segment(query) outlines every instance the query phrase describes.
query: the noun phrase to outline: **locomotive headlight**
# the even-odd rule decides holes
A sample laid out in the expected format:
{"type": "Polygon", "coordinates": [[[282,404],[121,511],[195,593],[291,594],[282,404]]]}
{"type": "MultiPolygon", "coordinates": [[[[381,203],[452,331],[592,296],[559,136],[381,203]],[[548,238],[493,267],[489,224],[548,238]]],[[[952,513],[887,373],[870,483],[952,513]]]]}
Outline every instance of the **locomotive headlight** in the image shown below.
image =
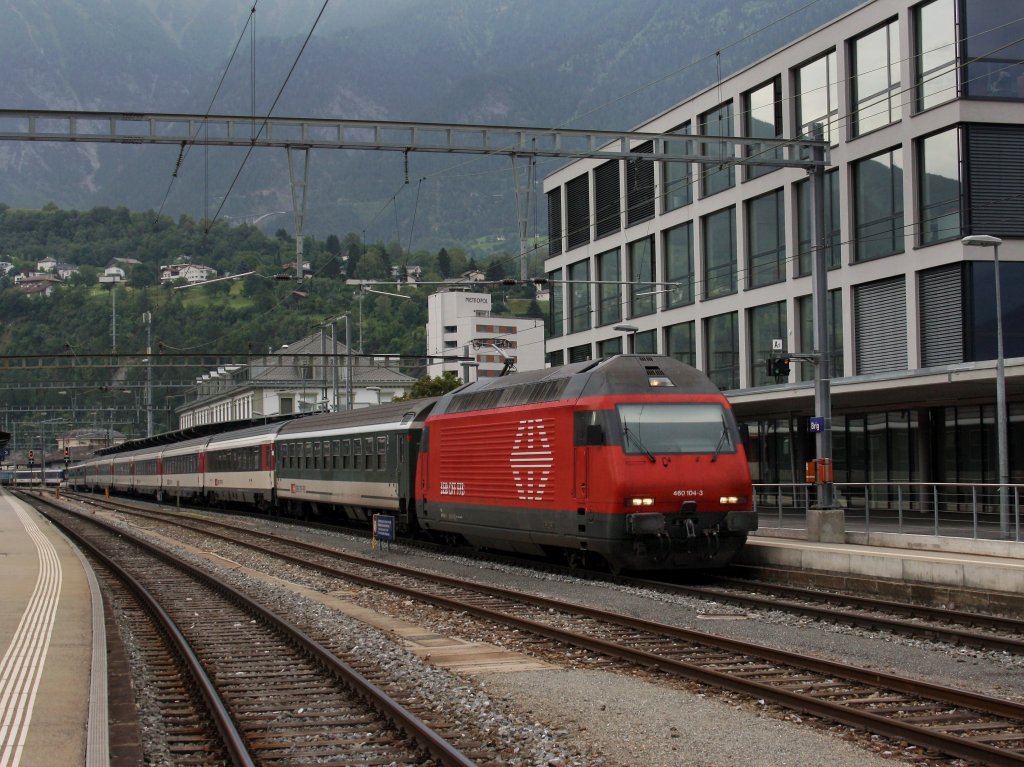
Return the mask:
{"type": "Polygon", "coordinates": [[[721,496],[718,502],[722,505],[734,505],[745,504],[747,499],[742,496],[721,496]]]}
{"type": "Polygon", "coordinates": [[[626,499],[626,505],[629,506],[635,507],[654,506],[654,499],[650,497],[634,497],[626,499]]]}

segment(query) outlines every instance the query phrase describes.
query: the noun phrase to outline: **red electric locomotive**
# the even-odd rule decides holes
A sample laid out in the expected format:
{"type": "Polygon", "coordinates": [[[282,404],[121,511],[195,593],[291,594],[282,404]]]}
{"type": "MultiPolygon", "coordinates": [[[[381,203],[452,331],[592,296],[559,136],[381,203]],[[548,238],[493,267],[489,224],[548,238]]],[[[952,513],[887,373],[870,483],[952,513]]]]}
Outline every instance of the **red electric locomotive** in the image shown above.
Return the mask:
{"type": "Polygon", "coordinates": [[[562,558],[581,564],[603,559],[613,570],[638,570],[719,567],[732,560],[758,522],[752,507],[752,486],[745,451],[728,401],[704,374],[670,357],[629,355],[482,380],[440,398],[427,420],[417,467],[416,510],[421,529],[459,535],[475,546],[562,558]]]}

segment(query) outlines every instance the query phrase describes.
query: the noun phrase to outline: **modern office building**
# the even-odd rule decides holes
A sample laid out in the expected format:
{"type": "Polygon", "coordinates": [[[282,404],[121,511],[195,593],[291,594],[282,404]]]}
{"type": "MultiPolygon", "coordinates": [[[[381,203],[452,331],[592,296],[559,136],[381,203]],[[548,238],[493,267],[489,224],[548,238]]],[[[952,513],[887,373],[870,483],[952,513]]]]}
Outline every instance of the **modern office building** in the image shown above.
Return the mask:
{"type": "MultiPolygon", "coordinates": [[[[1000,264],[1011,480],[1024,481],[1024,42],[1024,13],[1020,4],[998,0],[876,0],[863,5],[635,128],[639,132],[778,138],[807,137],[808,125],[821,123],[831,146],[825,181],[825,222],[834,456],[837,482],[917,480],[972,482],[997,480],[995,262],[1000,264]],[[964,245],[968,234],[1001,238],[999,249],[964,245]]],[[[812,364],[794,363],[790,375],[776,378],[765,367],[777,338],[788,353],[814,351],[809,180],[803,169],[738,165],[730,160],[731,143],[678,139],[678,153],[717,154],[717,162],[577,160],[545,179],[550,241],[546,269],[552,288],[552,325],[546,351],[551,365],[628,351],[669,354],[704,370],[728,395],[752,434],[752,469],[761,482],[800,480],[815,445],[807,423],[815,408],[812,364]]]]}
{"type": "Polygon", "coordinates": [[[508,361],[518,372],[544,368],[544,323],[542,319],[522,318],[492,314],[492,298],[489,293],[473,292],[470,285],[458,283],[428,296],[427,349],[433,359],[427,368],[427,375],[435,377],[449,371],[468,381],[500,375],[508,361]]]}

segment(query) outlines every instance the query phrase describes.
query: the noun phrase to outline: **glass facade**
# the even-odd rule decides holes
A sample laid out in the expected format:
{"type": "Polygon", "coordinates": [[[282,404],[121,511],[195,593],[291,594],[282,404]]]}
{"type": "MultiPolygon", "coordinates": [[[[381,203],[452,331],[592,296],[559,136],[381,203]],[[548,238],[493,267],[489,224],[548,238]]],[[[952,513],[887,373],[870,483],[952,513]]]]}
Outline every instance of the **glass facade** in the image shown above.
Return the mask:
{"type": "Polygon", "coordinates": [[[737,273],[735,231],[735,208],[731,207],[706,216],[702,220],[704,299],[710,299],[736,292],[737,286],[737,273]]]}
{"type": "MultiPolygon", "coordinates": [[[[712,195],[734,186],[734,171],[730,161],[733,146],[728,142],[710,142],[702,144],[703,153],[721,159],[722,163],[706,163],[702,165],[701,176],[701,195],[706,196],[712,195]]],[[[733,136],[733,111],[732,102],[730,101],[700,116],[700,133],[709,136],[733,136]]]]}
{"type": "Polygon", "coordinates": [[[748,263],[747,280],[748,287],[755,288],[783,281],[786,277],[786,242],[784,222],[784,210],[783,191],[780,189],[748,201],[746,218],[748,263]]]}
{"type": "Polygon", "coordinates": [[[857,136],[892,123],[899,119],[901,105],[899,32],[897,22],[894,21],[854,39],[849,47],[853,72],[850,84],[851,116],[851,135],[857,136]]]}
{"type": "MultiPolygon", "coordinates": [[[[829,334],[830,356],[830,377],[842,377],[844,373],[843,352],[842,292],[838,289],[828,291],[828,311],[827,322],[829,334]]],[[[815,350],[813,299],[810,294],[796,298],[796,309],[799,334],[797,349],[799,353],[808,354],[815,350]]],[[[814,381],[815,365],[809,362],[800,362],[796,366],[798,381],[814,381]]]]}
{"type": "Polygon", "coordinates": [[[691,321],[668,326],[665,330],[665,354],[687,364],[696,367],[695,323],[691,321]]]}
{"type": "Polygon", "coordinates": [[[853,164],[855,240],[855,261],[865,261],[904,252],[903,181],[902,149],[894,149],[853,164]]]}
{"type": "Polygon", "coordinates": [[[752,308],[748,311],[749,333],[749,357],[748,362],[751,373],[751,386],[760,386],[775,383],[775,379],[767,375],[766,362],[772,355],[772,340],[777,339],[787,339],[786,305],[784,301],[752,308]]]}
{"type": "MultiPolygon", "coordinates": [[[[663,186],[662,201],[662,212],[668,212],[686,206],[692,202],[693,166],[688,162],[673,162],[669,161],[662,163],[662,182],[663,186]]],[[[688,140],[668,140],[666,144],[666,152],[675,154],[688,155],[694,153],[693,142],[688,140]]],[[[687,122],[679,128],[671,132],[687,135],[691,133],[691,124],[687,122]]]]}
{"type": "MultiPolygon", "coordinates": [[[[839,177],[837,170],[826,171],[824,178],[824,204],[824,224],[826,244],[825,258],[828,269],[840,268],[841,262],[841,247],[839,177]]],[[[812,273],[813,250],[811,240],[811,185],[809,180],[802,180],[795,185],[797,210],[798,244],[799,251],[796,268],[796,276],[806,276],[812,273]]]]}
{"type": "Polygon", "coordinates": [[[832,51],[800,67],[795,70],[796,98],[796,120],[799,133],[807,137],[811,136],[811,125],[816,122],[823,123],[824,138],[832,143],[836,143],[839,99],[838,92],[838,77],[836,71],[836,52],[832,51]]]}
{"type": "Polygon", "coordinates": [[[569,331],[576,332],[587,330],[591,327],[590,268],[589,261],[584,260],[569,266],[569,331]]]}
{"type": "Polygon", "coordinates": [[[598,343],[598,356],[603,358],[612,356],[623,353],[623,345],[621,335],[613,338],[603,340],[598,343]]]}
{"type": "Polygon", "coordinates": [[[666,230],[663,236],[664,282],[678,284],[666,286],[666,309],[692,304],[694,300],[693,226],[690,221],[682,225],[666,230]]]}
{"type": "Polygon", "coordinates": [[[654,313],[656,309],[655,266],[654,241],[653,235],[629,244],[630,292],[630,316],[635,317],[654,313]]]}
{"type": "Polygon", "coordinates": [[[638,354],[657,354],[657,339],[655,330],[649,330],[636,333],[633,337],[633,353],[638,354]]]}
{"type": "Polygon", "coordinates": [[[921,111],[957,98],[957,55],[956,48],[957,30],[955,0],[934,0],[914,8],[915,28],[914,32],[915,50],[914,62],[915,76],[915,101],[917,110],[921,111]]]}
{"type": "Polygon", "coordinates": [[[559,269],[547,273],[549,284],[549,319],[547,333],[548,337],[559,337],[563,335],[564,312],[564,294],[563,271],[559,269]]]}
{"type": "Polygon", "coordinates": [[[598,324],[605,325],[619,322],[622,316],[620,252],[617,248],[597,255],[598,286],[597,291],[599,297],[598,324]]]}
{"type": "Polygon", "coordinates": [[[705,343],[706,375],[722,390],[738,389],[740,385],[740,358],[738,320],[736,311],[711,317],[705,319],[705,343]]]}
{"type": "Polygon", "coordinates": [[[960,129],[954,128],[918,140],[918,163],[919,243],[925,245],[962,237],[961,213],[962,205],[962,189],[961,184],[962,170],[960,129]]]}
{"type": "MultiPolygon", "coordinates": [[[[997,358],[995,296],[995,274],[994,263],[990,261],[969,262],[967,295],[968,301],[968,322],[966,346],[967,361],[993,360],[997,358]]],[[[1024,262],[1008,262],[1000,259],[1000,290],[1003,316],[1004,358],[1024,357],[1024,262]]]]}
{"type": "Polygon", "coordinates": [[[965,13],[963,37],[965,66],[963,83],[966,97],[1007,100],[1024,100],[1024,16],[1020,3],[1006,0],[970,0],[963,5],[965,13]]]}
{"type": "MultiPolygon", "coordinates": [[[[743,120],[744,136],[751,138],[781,138],[783,134],[781,84],[781,77],[776,77],[767,83],[745,94],[743,102],[743,120]]],[[[780,148],[764,150],[748,150],[747,156],[752,158],[779,159],[783,156],[780,148]]],[[[745,169],[745,178],[750,179],[765,175],[778,167],[767,166],[747,165],[745,169]]]]}

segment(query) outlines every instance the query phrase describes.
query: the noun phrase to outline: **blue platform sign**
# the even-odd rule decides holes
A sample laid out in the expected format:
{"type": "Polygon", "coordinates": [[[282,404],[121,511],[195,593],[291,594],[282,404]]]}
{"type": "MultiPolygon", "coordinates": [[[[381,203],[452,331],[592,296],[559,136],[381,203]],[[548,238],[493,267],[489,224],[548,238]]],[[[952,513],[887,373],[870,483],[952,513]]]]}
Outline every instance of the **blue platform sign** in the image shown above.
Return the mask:
{"type": "Polygon", "coordinates": [[[380,541],[389,543],[395,541],[395,517],[390,515],[378,514],[374,514],[372,518],[373,527],[372,538],[372,546],[376,547],[380,541]]]}
{"type": "Polygon", "coordinates": [[[812,433],[821,433],[825,431],[825,417],[814,416],[809,419],[809,431],[812,433]]]}

